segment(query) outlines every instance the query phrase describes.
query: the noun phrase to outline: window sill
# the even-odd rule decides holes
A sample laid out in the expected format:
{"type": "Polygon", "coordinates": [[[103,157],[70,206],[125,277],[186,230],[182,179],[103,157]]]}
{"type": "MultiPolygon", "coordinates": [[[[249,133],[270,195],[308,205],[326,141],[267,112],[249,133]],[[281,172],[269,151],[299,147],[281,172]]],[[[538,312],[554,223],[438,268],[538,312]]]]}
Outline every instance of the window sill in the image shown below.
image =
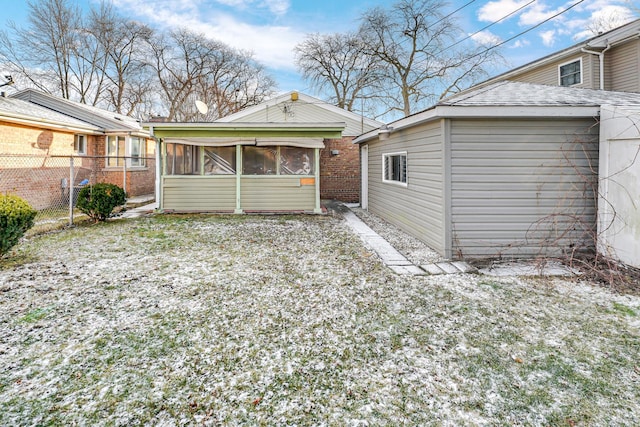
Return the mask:
{"type": "Polygon", "coordinates": [[[406,188],[408,187],[408,183],[398,182],[400,181],[393,181],[383,180],[381,181],[385,184],[393,185],[399,187],[406,188]]]}

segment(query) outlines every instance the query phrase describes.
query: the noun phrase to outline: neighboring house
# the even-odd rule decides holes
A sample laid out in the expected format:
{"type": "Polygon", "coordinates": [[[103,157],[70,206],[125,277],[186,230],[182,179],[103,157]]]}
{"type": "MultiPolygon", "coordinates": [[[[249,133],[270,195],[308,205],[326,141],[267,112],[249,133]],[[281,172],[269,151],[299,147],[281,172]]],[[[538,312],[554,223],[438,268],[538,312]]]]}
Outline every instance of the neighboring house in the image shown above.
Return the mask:
{"type": "MultiPolygon", "coordinates": [[[[48,114],[60,121],[64,117],[76,124],[73,132],[67,132],[70,142],[60,140],[55,149],[41,150],[37,154],[46,155],[72,155],[86,158],[76,175],[75,184],[93,174],[95,182],[108,182],[124,187],[128,196],[135,196],[153,193],[155,188],[155,146],[148,132],[142,128],[139,122],[130,117],[50,95],[31,89],[27,89],[16,93],[5,99],[24,106],[24,111],[32,116],[32,123],[36,128],[47,129],[51,127],[46,119],[48,114]],[[87,129],[85,133],[82,126],[87,129]]],[[[12,154],[34,154],[30,139],[21,140],[19,136],[11,139],[12,154]]]]}
{"type": "MultiPolygon", "coordinates": [[[[499,82],[462,93],[442,101],[431,108],[357,137],[353,142],[360,145],[363,173],[362,206],[428,244],[445,258],[472,258],[553,255],[595,248],[598,180],[599,137],[609,133],[609,121],[599,122],[601,105],[640,106],[640,94],[548,86],[517,82],[499,82]]],[[[638,127],[629,130],[640,139],[638,127]]]]}
{"type": "Polygon", "coordinates": [[[345,123],[298,123],[288,122],[248,123],[235,122],[225,123],[153,123],[146,124],[158,141],[157,151],[161,160],[157,162],[160,167],[156,196],[160,211],[245,213],[250,212],[306,212],[321,213],[320,194],[320,153],[326,139],[340,139],[345,123]]]}
{"type": "Polygon", "coordinates": [[[313,97],[293,91],[279,96],[263,103],[242,110],[236,113],[217,120],[222,123],[240,122],[245,123],[294,123],[345,122],[344,129],[339,137],[324,140],[324,146],[320,151],[320,198],[325,199],[333,199],[345,202],[359,202],[360,188],[360,164],[358,147],[351,143],[354,137],[361,134],[380,127],[382,123],[343,109],[313,97]]]}
{"type": "Polygon", "coordinates": [[[483,86],[506,80],[548,85],[565,86],[627,92],[640,92],[640,19],[629,23],[522,66],[514,69],[490,79],[476,87],[483,86]]]}
{"type": "MultiPolygon", "coordinates": [[[[99,127],[55,111],[18,99],[1,96],[0,101],[0,193],[14,193],[24,197],[28,194],[36,196],[29,198],[29,202],[38,210],[61,203],[61,180],[69,176],[70,160],[63,158],[52,159],[51,156],[65,156],[86,154],[87,146],[93,144],[96,139],[103,138],[103,132],[99,127]]],[[[72,161],[77,171],[82,170],[83,162],[79,157],[72,161]]],[[[78,177],[76,184],[84,178],[78,177]]]]}

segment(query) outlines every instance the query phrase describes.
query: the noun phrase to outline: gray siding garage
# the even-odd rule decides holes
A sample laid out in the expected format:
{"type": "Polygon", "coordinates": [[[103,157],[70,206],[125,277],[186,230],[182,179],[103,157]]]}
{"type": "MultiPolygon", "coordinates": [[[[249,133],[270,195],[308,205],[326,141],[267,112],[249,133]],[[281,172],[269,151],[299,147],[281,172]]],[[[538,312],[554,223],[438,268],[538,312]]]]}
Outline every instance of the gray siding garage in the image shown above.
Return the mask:
{"type": "Polygon", "coordinates": [[[640,106],[640,94],[608,92],[585,89],[551,87],[526,83],[502,82],[489,87],[464,93],[444,101],[430,109],[389,124],[387,130],[373,131],[356,138],[367,161],[365,183],[369,210],[425,242],[445,258],[526,257],[541,255],[556,255],[577,250],[595,249],[598,170],[599,106],[607,101],[640,106]]]}

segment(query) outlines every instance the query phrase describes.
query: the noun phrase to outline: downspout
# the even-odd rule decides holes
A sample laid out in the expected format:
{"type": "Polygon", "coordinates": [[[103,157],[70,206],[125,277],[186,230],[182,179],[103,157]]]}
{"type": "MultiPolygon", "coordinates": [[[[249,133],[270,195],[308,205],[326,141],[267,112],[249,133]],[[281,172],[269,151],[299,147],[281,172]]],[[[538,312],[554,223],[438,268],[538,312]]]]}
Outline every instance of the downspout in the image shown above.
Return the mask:
{"type": "Polygon", "coordinates": [[[600,85],[599,90],[605,90],[604,77],[604,53],[612,47],[607,40],[607,45],[602,51],[598,52],[589,50],[585,48],[582,48],[581,51],[588,54],[597,55],[599,58],[599,69],[600,85]]]}

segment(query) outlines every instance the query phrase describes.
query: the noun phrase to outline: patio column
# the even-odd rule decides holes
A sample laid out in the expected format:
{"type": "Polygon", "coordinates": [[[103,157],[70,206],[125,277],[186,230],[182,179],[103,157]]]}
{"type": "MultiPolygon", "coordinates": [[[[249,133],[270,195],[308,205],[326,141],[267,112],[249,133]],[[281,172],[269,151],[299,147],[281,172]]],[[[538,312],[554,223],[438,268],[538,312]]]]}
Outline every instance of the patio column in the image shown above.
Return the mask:
{"type": "Polygon", "coordinates": [[[315,166],[315,205],[314,214],[320,214],[322,213],[320,197],[320,149],[316,148],[314,149],[315,155],[314,154],[315,166]]]}
{"type": "Polygon", "coordinates": [[[242,214],[243,212],[241,204],[241,187],[242,165],[242,145],[236,145],[236,207],[234,211],[235,214],[242,214]]]}

